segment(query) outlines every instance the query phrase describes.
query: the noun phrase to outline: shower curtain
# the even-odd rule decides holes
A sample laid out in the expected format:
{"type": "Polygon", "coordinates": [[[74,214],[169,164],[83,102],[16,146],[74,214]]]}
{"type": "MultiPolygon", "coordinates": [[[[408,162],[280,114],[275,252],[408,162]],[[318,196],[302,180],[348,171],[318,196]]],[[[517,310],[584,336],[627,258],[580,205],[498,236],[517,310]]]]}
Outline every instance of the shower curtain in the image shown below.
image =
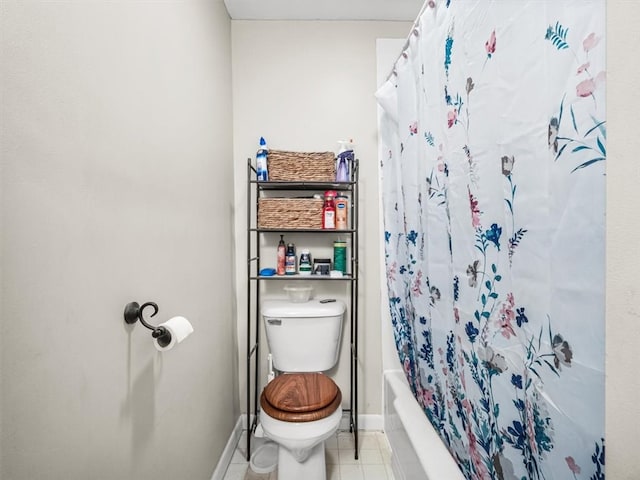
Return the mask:
{"type": "Polygon", "coordinates": [[[416,399],[468,479],[604,479],[604,276],[605,160],[606,156],[604,0],[441,0],[426,2],[388,81],[379,88],[382,185],[386,267],[390,314],[399,357],[416,399]]]}

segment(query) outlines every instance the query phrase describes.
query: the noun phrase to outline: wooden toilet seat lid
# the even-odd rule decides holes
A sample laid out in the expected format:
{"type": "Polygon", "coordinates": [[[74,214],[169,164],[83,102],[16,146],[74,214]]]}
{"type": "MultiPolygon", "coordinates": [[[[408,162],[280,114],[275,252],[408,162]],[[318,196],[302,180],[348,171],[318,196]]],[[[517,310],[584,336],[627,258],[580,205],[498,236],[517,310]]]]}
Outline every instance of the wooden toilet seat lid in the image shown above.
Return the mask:
{"type": "Polygon", "coordinates": [[[332,379],[321,373],[290,373],[280,375],[270,382],[264,389],[261,396],[261,407],[269,416],[284,421],[297,422],[314,421],[331,415],[340,405],[342,399],[340,390],[332,379]]]}

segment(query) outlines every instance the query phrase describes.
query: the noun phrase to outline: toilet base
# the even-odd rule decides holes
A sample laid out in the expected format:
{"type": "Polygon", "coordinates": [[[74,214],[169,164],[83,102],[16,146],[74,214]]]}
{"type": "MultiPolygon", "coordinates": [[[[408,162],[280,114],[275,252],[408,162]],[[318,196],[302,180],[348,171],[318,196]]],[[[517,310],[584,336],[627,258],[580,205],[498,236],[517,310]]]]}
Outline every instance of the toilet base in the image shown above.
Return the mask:
{"type": "Polygon", "coordinates": [[[260,411],[260,420],[266,437],[271,439],[279,445],[278,456],[278,480],[326,480],[325,450],[324,441],[331,437],[338,429],[342,415],[342,408],[338,407],[330,416],[311,422],[286,422],[272,418],[264,411],[260,411]]]}
{"type": "Polygon", "coordinates": [[[324,440],[312,448],[310,453],[306,460],[302,463],[298,462],[291,452],[287,448],[280,447],[278,453],[278,480],[326,480],[325,449],[324,440]]]}

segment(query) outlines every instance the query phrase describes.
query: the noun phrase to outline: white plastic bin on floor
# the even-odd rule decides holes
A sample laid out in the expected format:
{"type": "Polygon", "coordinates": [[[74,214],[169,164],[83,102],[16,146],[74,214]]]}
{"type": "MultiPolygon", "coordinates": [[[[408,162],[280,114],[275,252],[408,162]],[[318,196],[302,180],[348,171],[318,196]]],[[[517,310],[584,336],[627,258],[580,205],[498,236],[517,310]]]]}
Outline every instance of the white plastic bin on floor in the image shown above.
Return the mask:
{"type": "Polygon", "coordinates": [[[261,474],[265,474],[273,472],[277,468],[278,454],[278,445],[273,442],[268,442],[258,447],[251,456],[250,461],[250,467],[253,472],[261,474]]]}

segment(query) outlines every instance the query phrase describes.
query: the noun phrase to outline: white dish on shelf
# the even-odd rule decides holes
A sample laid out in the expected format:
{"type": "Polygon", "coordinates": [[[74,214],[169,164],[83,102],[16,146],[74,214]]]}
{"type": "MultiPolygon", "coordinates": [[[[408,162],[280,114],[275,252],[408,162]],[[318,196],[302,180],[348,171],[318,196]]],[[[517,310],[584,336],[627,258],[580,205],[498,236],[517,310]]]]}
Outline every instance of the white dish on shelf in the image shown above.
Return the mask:
{"type": "Polygon", "coordinates": [[[313,287],[309,285],[285,285],[284,290],[287,294],[289,301],[296,303],[304,303],[310,300],[313,287]]]}

